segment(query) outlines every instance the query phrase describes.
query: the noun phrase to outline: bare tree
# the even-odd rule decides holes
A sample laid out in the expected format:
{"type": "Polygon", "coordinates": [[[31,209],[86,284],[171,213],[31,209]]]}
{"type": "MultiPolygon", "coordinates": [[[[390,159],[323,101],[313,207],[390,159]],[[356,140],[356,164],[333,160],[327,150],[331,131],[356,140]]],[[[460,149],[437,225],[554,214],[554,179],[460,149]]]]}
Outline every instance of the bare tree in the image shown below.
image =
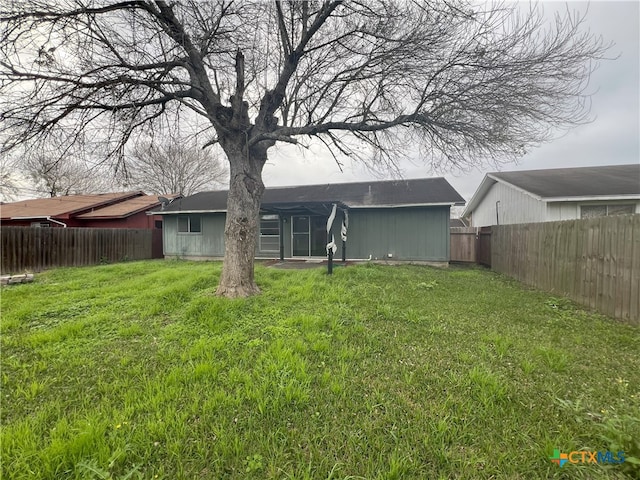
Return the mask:
{"type": "Polygon", "coordinates": [[[601,41],[583,29],[583,18],[570,12],[548,24],[535,6],[521,13],[517,4],[496,5],[463,1],[288,1],[262,2],[127,0],[116,2],[82,0],[5,2],[1,8],[0,69],[4,120],[0,129],[7,149],[25,142],[44,141],[53,131],[64,131],[71,142],[80,133],[94,128],[112,156],[122,155],[132,136],[149,131],[186,110],[205,118],[212,143],[218,142],[230,163],[230,184],[225,229],[226,251],[218,293],[227,296],[244,296],[259,292],[252,271],[263,186],[262,173],[269,149],[278,142],[300,144],[316,138],[337,154],[358,155],[352,141],[364,142],[376,154],[364,160],[393,167],[398,156],[409,149],[422,151],[425,161],[450,166],[516,159],[528,147],[549,139],[555,129],[570,127],[588,119],[587,82],[594,65],[606,50],[601,41]]]}
{"type": "Polygon", "coordinates": [[[173,138],[160,143],[148,142],[141,142],[134,147],[127,162],[124,183],[129,186],[148,192],[160,195],[170,193],[179,193],[183,195],[190,195],[199,191],[213,189],[222,185],[228,181],[228,176],[226,168],[217,158],[213,158],[210,150],[203,150],[194,146],[190,147],[183,142],[173,138]]]}
{"type": "Polygon", "coordinates": [[[13,201],[17,197],[20,191],[19,180],[16,174],[15,159],[8,156],[0,154],[0,202],[13,201]]]}
{"type": "Polygon", "coordinates": [[[21,168],[22,172],[31,182],[29,189],[37,196],[45,196],[54,197],[58,196],[97,193],[103,193],[112,189],[117,186],[110,175],[104,168],[98,167],[90,168],[85,162],[71,158],[58,158],[54,156],[41,154],[30,156],[24,159],[21,168]]]}
{"type": "Polygon", "coordinates": [[[37,142],[24,145],[16,154],[17,159],[14,164],[15,169],[26,181],[24,186],[31,196],[41,197],[46,196],[51,197],[82,194],[101,193],[122,187],[115,181],[113,173],[105,163],[99,159],[101,155],[99,151],[92,143],[87,141],[83,132],[76,136],[73,142],[68,142],[67,136],[53,133],[46,137],[46,142],[37,142]]]}

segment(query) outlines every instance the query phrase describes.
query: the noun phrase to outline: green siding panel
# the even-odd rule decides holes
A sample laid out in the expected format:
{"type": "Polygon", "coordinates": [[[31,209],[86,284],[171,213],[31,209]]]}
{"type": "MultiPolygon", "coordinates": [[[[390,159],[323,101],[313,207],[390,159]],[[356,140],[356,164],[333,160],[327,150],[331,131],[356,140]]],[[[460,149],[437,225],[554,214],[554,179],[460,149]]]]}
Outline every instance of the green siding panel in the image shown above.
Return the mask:
{"type": "MultiPolygon", "coordinates": [[[[449,207],[417,207],[415,208],[398,208],[349,210],[349,226],[347,246],[347,257],[353,259],[378,259],[428,261],[449,261],[449,207]]],[[[338,250],[337,257],[342,254],[338,250]]]]}
{"type": "Polygon", "coordinates": [[[201,233],[178,233],[178,215],[165,215],[163,227],[164,235],[164,254],[170,256],[203,256],[220,257],[224,256],[224,237],[225,213],[201,214],[201,233]]]}
{"type": "MultiPolygon", "coordinates": [[[[347,247],[347,259],[353,259],[403,260],[410,261],[449,261],[449,206],[431,207],[392,208],[349,210],[349,225],[347,247]]],[[[164,244],[165,256],[201,256],[222,257],[224,253],[224,228],[225,214],[202,214],[202,234],[183,234],[177,232],[177,215],[166,215],[164,225],[164,244]]],[[[291,218],[286,216],[284,226],[285,257],[291,257],[291,218]]],[[[335,258],[340,259],[342,255],[342,243],[340,237],[341,215],[338,215],[332,229],[338,248],[335,258]]],[[[277,258],[278,254],[261,254],[257,251],[257,256],[277,258]]]]}

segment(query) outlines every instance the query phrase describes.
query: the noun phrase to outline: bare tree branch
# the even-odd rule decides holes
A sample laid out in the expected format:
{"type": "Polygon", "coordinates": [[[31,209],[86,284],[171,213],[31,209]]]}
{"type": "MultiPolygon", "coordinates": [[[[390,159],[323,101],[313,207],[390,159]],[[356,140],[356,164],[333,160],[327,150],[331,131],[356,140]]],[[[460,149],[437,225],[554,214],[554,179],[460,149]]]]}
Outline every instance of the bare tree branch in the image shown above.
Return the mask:
{"type": "Polygon", "coordinates": [[[85,157],[79,144],[71,145],[65,142],[63,138],[59,138],[58,142],[52,141],[45,145],[24,151],[14,166],[16,172],[20,173],[29,183],[25,185],[31,197],[50,197],[107,192],[114,189],[119,189],[119,185],[114,180],[112,173],[103,165],[90,165],[85,157]]]}
{"type": "Polygon", "coordinates": [[[171,137],[159,143],[144,141],[136,145],[132,150],[123,181],[128,188],[139,189],[151,193],[160,195],[174,193],[185,195],[190,195],[206,189],[213,189],[222,185],[228,180],[227,171],[223,163],[208,151],[204,151],[194,146],[188,147],[183,140],[175,137],[171,137]]]}

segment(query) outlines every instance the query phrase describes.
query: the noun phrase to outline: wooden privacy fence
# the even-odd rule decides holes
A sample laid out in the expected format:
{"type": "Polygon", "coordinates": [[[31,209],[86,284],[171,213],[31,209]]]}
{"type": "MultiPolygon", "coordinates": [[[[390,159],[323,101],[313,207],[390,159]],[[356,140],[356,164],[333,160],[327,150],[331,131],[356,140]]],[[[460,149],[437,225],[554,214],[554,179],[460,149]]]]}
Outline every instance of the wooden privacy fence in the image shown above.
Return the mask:
{"type": "Polygon", "coordinates": [[[450,227],[450,261],[455,262],[470,262],[475,263],[477,258],[476,251],[477,244],[476,227],[450,227]]]}
{"type": "Polygon", "coordinates": [[[544,223],[494,226],[492,232],[492,270],[506,274],[535,287],[569,297],[575,301],[612,317],[634,324],[640,324],[640,214],[602,217],[590,219],[544,223]]]}
{"type": "Polygon", "coordinates": [[[162,249],[158,247],[158,239],[161,243],[162,230],[145,229],[66,228],[2,227],[0,231],[2,258],[1,270],[2,274],[23,273],[27,271],[40,271],[51,267],[92,265],[130,260],[157,258],[162,256],[162,249]]]}
{"type": "Polygon", "coordinates": [[[450,261],[454,262],[477,263],[491,267],[491,227],[450,227],[450,261]]]}

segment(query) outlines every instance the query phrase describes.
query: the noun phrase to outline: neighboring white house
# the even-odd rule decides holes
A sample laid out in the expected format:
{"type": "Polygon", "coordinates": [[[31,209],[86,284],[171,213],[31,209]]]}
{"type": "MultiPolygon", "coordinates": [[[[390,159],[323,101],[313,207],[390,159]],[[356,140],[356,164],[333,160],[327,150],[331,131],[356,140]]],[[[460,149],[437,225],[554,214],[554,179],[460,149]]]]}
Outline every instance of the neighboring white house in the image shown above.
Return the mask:
{"type": "Polygon", "coordinates": [[[531,223],[577,219],[619,214],[640,213],[640,164],[625,165],[502,172],[490,173],[486,175],[464,211],[463,218],[471,217],[471,226],[477,227],[504,224],[531,223]]]}

